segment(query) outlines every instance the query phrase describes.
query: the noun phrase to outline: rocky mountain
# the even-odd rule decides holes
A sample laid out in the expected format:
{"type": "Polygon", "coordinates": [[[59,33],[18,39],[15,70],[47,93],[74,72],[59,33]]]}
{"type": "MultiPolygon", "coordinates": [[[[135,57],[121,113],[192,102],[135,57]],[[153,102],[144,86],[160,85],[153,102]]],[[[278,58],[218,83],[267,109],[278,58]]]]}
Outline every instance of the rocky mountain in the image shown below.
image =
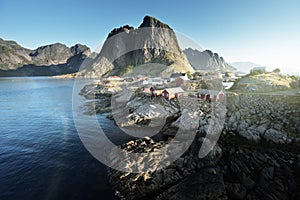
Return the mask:
{"type": "Polygon", "coordinates": [[[30,63],[31,57],[28,55],[33,51],[22,47],[14,41],[6,41],[0,38],[0,69],[3,70],[13,70],[18,68],[22,66],[20,65],[25,65],[30,63]]]}
{"type": "Polygon", "coordinates": [[[127,25],[113,29],[109,34],[99,54],[92,54],[89,48],[84,45],[78,44],[69,48],[65,44],[57,43],[43,46],[33,50],[25,48],[13,41],[6,41],[0,38],[0,76],[20,76],[55,75],[68,74],[78,72],[77,75],[83,77],[91,78],[114,75],[127,76],[145,75],[154,77],[159,76],[168,76],[175,72],[184,72],[202,69],[207,70],[219,70],[223,72],[236,70],[232,66],[225,62],[223,58],[209,50],[201,52],[197,50],[189,49],[182,51],[178,43],[176,35],[172,28],[166,24],[150,16],[145,16],[140,26],[137,28],[127,25]]]}
{"type": "Polygon", "coordinates": [[[128,25],[112,30],[109,34],[104,44],[100,53],[90,66],[87,65],[79,74],[80,76],[89,77],[100,77],[104,75],[115,75],[128,76],[132,75],[165,76],[169,75],[174,72],[193,71],[194,70],[189,63],[185,55],[180,48],[174,31],[167,25],[152,17],[145,16],[141,25],[137,29],[128,25]]]}
{"type": "Polygon", "coordinates": [[[238,71],[245,72],[250,72],[251,69],[255,67],[267,67],[265,66],[251,62],[247,62],[247,61],[245,62],[233,62],[229,64],[231,65],[236,68],[237,68],[238,71]]]}
{"type": "Polygon", "coordinates": [[[219,56],[217,53],[213,53],[213,52],[209,50],[201,51],[194,49],[188,48],[183,51],[186,55],[191,65],[197,70],[219,70],[223,72],[230,71],[235,71],[236,69],[232,66],[229,64],[225,62],[224,58],[219,56]]]}
{"type": "Polygon", "coordinates": [[[21,46],[13,41],[7,41],[0,38],[0,76],[34,76],[57,75],[77,72],[81,64],[85,58],[91,54],[90,50],[86,45],[77,44],[71,47],[70,48],[63,44],[59,43],[52,44],[40,47],[34,50],[27,49],[21,46]]]}

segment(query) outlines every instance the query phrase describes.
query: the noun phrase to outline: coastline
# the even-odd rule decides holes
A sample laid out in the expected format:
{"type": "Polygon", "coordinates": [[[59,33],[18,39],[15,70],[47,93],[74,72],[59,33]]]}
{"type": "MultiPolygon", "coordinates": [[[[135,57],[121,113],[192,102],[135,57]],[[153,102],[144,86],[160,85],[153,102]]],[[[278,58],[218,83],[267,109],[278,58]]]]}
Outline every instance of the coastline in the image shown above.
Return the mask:
{"type": "MultiPolygon", "coordinates": [[[[300,149],[299,121],[300,113],[300,96],[296,95],[292,96],[281,95],[246,93],[248,94],[229,92],[226,97],[226,114],[224,126],[219,141],[205,158],[199,158],[199,150],[212,122],[210,118],[217,122],[217,118],[203,110],[204,114],[200,119],[195,140],[186,152],[177,160],[163,169],[156,170],[154,166],[158,164],[155,158],[156,153],[159,149],[168,144],[168,140],[154,141],[150,138],[130,141],[122,145],[122,148],[131,150],[138,149],[147,152],[154,167],[143,173],[126,173],[108,168],[110,182],[120,199],[176,199],[180,198],[197,199],[259,199],[263,198],[274,199],[298,199],[300,194],[296,189],[300,184],[300,149]],[[150,145],[141,146],[145,142],[150,145]]],[[[147,97],[136,96],[130,99],[131,104],[139,105],[133,109],[137,116],[141,115],[138,107],[144,110],[149,107],[147,101],[154,101],[147,97]]],[[[178,118],[169,118],[175,121],[168,122],[161,133],[171,135],[174,123],[178,118]]],[[[89,89],[91,95],[102,101],[101,92],[97,95],[98,90],[89,89]]],[[[138,163],[128,161],[127,165],[129,169],[138,163]]],[[[172,104],[166,102],[164,106],[171,108],[172,104]]],[[[215,112],[216,116],[221,115],[215,112]]],[[[115,120],[110,115],[110,119],[115,120]]]]}

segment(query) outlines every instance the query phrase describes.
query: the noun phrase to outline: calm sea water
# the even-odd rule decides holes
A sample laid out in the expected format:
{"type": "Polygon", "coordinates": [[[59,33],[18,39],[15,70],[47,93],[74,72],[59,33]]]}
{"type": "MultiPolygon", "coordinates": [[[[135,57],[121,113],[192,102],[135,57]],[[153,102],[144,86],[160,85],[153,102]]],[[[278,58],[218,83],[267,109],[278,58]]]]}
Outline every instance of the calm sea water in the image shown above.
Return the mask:
{"type": "MultiPolygon", "coordinates": [[[[45,78],[40,77],[28,78],[0,78],[0,188],[0,199],[6,200],[13,199],[88,199],[114,199],[114,192],[108,182],[106,174],[106,167],[92,157],[84,147],[80,140],[74,125],[72,110],[72,94],[73,80],[45,78]]],[[[113,137],[117,138],[121,133],[119,129],[115,127],[114,123],[103,116],[98,116],[99,121],[105,132],[113,137]]]]}

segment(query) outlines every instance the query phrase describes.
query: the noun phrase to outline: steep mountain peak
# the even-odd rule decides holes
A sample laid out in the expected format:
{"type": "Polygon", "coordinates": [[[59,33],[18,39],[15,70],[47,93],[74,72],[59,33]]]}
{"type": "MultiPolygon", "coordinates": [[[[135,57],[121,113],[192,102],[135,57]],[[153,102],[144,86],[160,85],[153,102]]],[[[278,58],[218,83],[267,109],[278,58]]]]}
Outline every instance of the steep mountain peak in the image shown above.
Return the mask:
{"type": "Polygon", "coordinates": [[[76,55],[82,53],[86,51],[90,51],[90,49],[85,45],[80,44],[76,44],[70,48],[73,55],[76,55]]]}
{"type": "MultiPolygon", "coordinates": [[[[212,51],[207,49],[208,50],[203,51],[208,54],[210,55],[208,56],[213,56],[213,52],[212,51]]],[[[198,51],[199,52],[196,48],[195,51],[198,51]]]]}
{"type": "MultiPolygon", "coordinates": [[[[150,27],[163,28],[169,29],[172,30],[168,25],[164,23],[153,17],[149,16],[145,16],[142,23],[138,28],[150,27]]],[[[109,33],[107,38],[108,38],[119,33],[125,32],[128,33],[130,32],[128,31],[135,30],[135,28],[133,26],[125,25],[118,28],[115,28],[109,33]]]]}
{"type": "Polygon", "coordinates": [[[123,25],[125,26],[122,26],[118,28],[113,29],[110,33],[109,33],[107,38],[108,38],[119,33],[124,32],[129,32],[129,31],[134,29],[134,27],[127,25],[123,25]]]}
{"type": "Polygon", "coordinates": [[[149,16],[145,16],[142,23],[139,27],[139,28],[146,27],[150,27],[165,28],[173,30],[167,25],[168,24],[163,23],[157,19],[153,17],[149,16]]]}
{"type": "Polygon", "coordinates": [[[114,75],[125,76],[131,76],[144,75],[156,77],[159,76],[168,76],[175,72],[184,72],[188,71],[192,72],[194,71],[187,59],[185,55],[179,47],[175,32],[167,25],[154,18],[149,16],[145,16],[142,23],[138,28],[134,28],[128,25],[118,28],[112,30],[103,45],[99,55],[95,59],[92,64],[78,74],[81,76],[90,77],[97,77],[114,75]]]}

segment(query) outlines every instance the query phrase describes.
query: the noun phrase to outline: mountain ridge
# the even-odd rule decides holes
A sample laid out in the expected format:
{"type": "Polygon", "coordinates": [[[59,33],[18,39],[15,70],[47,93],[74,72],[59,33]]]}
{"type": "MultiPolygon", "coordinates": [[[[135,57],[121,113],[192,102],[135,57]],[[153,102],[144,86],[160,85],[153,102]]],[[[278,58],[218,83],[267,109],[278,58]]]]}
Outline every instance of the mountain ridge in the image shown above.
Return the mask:
{"type": "Polygon", "coordinates": [[[51,75],[57,75],[77,72],[83,60],[87,58],[91,53],[90,49],[86,46],[81,44],[75,44],[74,46],[68,47],[64,44],[60,43],[55,43],[47,45],[44,45],[33,50],[23,47],[14,41],[6,40],[0,38],[0,76],[35,76],[42,75],[40,76],[51,75]]]}
{"type": "Polygon", "coordinates": [[[192,66],[197,70],[218,70],[222,72],[233,71],[237,70],[236,69],[225,61],[224,58],[217,53],[215,53],[210,50],[198,51],[200,50],[189,48],[183,50],[192,66]]]}
{"type": "Polygon", "coordinates": [[[195,70],[204,69],[224,71],[230,71],[235,70],[221,56],[209,50],[205,50],[204,53],[197,50],[187,49],[183,51],[179,45],[176,34],[170,26],[153,17],[145,16],[141,24],[137,28],[127,25],[112,29],[109,33],[99,53],[92,52],[86,45],[79,44],[69,47],[62,43],[58,42],[33,49],[24,48],[15,41],[5,40],[0,38],[0,76],[50,76],[76,73],[78,76],[91,78],[114,75],[127,76],[145,75],[150,76],[168,76],[173,73],[180,72],[192,72],[195,70]],[[199,66],[193,61],[201,59],[202,65],[199,66]],[[190,55],[199,53],[198,58],[195,59],[190,55]],[[188,55],[187,51],[194,51],[188,55]]]}

